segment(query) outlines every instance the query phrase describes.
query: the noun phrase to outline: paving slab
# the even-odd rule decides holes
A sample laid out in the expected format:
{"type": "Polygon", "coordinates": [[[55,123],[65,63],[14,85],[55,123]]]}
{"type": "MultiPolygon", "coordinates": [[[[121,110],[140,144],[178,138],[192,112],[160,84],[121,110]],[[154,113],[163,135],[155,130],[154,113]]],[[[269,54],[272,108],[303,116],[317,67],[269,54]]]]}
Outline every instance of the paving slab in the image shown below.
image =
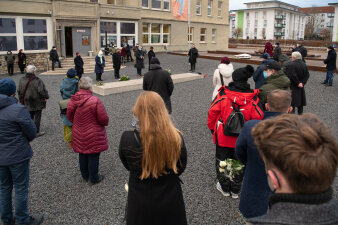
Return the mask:
{"type": "MultiPolygon", "coordinates": [[[[100,86],[96,85],[93,85],[93,92],[99,95],[104,96],[119,93],[131,91],[140,90],[142,89],[143,79],[141,78],[142,79],[127,80],[129,81],[114,82],[102,83],[104,84],[100,86]]],[[[176,74],[171,76],[174,83],[174,84],[179,83],[190,81],[203,78],[204,77],[200,75],[195,73],[182,73],[180,74],[176,74]]]]}

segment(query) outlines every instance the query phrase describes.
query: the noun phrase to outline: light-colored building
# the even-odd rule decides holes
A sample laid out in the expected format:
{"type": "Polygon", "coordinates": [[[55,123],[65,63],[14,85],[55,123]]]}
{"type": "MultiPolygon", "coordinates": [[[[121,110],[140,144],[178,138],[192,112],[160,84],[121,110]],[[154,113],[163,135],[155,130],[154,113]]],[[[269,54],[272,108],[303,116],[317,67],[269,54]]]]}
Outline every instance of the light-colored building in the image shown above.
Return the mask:
{"type": "Polygon", "coordinates": [[[304,13],[299,11],[297,6],[274,0],[276,1],[262,1],[245,3],[247,8],[245,9],[232,10],[231,13],[236,13],[235,19],[232,20],[235,25],[235,28],[239,28],[242,32],[242,38],[245,39],[289,39],[300,40],[304,39],[304,33],[306,18],[304,13]]]}
{"type": "Polygon", "coordinates": [[[328,29],[330,30],[330,34],[332,35],[334,19],[335,10],[334,7],[330,6],[323,6],[321,7],[315,7],[299,8],[299,12],[300,11],[306,14],[307,14],[306,20],[306,24],[309,23],[310,29],[314,29],[314,33],[318,35],[319,35],[322,30],[324,29],[328,29]]]}
{"type": "Polygon", "coordinates": [[[177,1],[171,0],[0,0],[0,56],[6,54],[7,50],[11,50],[15,53],[22,48],[26,54],[42,54],[38,57],[46,59],[52,46],[56,46],[59,54],[64,57],[73,57],[77,51],[83,55],[88,55],[91,50],[95,55],[99,49],[104,48],[106,44],[121,46],[127,44],[132,46],[138,43],[142,45],[147,49],[152,45],[156,51],[187,51],[189,42],[194,43],[200,51],[213,50],[226,50],[228,46],[228,35],[229,29],[228,20],[229,0],[190,0],[191,35],[188,35],[188,0],[177,1]]]}
{"type": "Polygon", "coordinates": [[[332,40],[334,42],[338,42],[338,3],[329,3],[329,5],[332,5],[334,7],[335,11],[335,15],[333,25],[332,40]]]}

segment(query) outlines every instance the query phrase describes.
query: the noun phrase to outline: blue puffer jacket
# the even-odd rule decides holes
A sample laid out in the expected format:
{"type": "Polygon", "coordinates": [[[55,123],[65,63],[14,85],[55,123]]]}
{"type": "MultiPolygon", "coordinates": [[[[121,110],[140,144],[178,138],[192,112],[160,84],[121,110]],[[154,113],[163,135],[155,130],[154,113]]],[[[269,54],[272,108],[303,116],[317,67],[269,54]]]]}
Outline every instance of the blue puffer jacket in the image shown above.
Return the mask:
{"type": "MultiPolygon", "coordinates": [[[[61,84],[60,89],[61,96],[63,100],[68,99],[78,91],[78,77],[70,78],[66,76],[63,80],[61,84]]],[[[67,118],[66,114],[61,114],[61,117],[64,125],[67,126],[72,126],[72,124],[67,118]]]]}
{"type": "Polygon", "coordinates": [[[100,58],[101,57],[97,56],[95,58],[96,65],[95,63],[95,73],[104,73],[104,71],[105,59],[103,55],[102,57],[102,64],[100,58]]]}
{"type": "Polygon", "coordinates": [[[0,94],[0,159],[0,166],[8,166],[17,164],[30,159],[32,157],[33,153],[32,149],[29,142],[33,140],[36,136],[37,129],[34,123],[31,119],[28,111],[24,105],[17,104],[18,100],[13,97],[9,97],[6,95],[0,94]]]}

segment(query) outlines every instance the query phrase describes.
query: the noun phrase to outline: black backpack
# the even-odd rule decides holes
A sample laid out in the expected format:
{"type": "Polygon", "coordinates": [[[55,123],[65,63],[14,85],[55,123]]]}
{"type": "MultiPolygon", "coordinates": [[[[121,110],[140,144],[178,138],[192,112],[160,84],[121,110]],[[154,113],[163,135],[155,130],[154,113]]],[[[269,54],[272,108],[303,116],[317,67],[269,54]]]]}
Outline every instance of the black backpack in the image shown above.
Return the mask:
{"type": "Polygon", "coordinates": [[[242,128],[243,127],[245,122],[245,118],[243,114],[240,109],[240,106],[232,102],[232,106],[233,110],[230,114],[225,124],[224,125],[223,133],[227,136],[231,136],[238,137],[242,128]]]}

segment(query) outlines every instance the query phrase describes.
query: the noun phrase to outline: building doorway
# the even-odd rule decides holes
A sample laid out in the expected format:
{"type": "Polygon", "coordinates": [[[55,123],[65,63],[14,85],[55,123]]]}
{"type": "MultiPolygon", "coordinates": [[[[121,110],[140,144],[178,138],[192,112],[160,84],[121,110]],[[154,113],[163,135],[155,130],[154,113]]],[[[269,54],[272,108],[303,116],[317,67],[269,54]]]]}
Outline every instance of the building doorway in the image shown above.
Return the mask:
{"type": "Polygon", "coordinates": [[[66,57],[73,57],[73,46],[72,31],[72,27],[65,27],[65,43],[66,53],[66,57]]]}

